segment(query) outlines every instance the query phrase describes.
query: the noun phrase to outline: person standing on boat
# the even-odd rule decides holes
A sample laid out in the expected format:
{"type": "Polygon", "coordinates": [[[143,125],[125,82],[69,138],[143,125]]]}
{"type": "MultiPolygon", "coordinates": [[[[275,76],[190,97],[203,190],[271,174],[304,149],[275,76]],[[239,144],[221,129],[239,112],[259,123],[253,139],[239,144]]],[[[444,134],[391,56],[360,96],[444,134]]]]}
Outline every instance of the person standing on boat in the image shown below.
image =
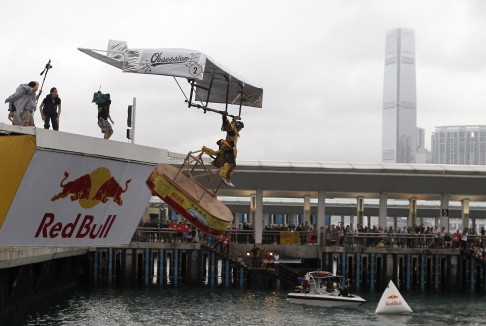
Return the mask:
{"type": "Polygon", "coordinates": [[[305,276],[305,277],[302,282],[301,285],[301,292],[304,293],[305,293],[309,286],[309,276],[305,276]]]}

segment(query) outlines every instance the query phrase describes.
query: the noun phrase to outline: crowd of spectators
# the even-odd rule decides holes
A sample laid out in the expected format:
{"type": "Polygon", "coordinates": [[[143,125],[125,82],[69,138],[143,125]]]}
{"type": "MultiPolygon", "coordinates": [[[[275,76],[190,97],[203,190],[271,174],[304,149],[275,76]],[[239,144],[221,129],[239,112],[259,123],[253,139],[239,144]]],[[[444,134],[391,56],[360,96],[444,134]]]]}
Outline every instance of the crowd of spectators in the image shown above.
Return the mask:
{"type": "Polygon", "coordinates": [[[137,230],[134,236],[134,241],[160,242],[171,243],[197,243],[201,242],[202,233],[193,225],[187,222],[165,220],[167,221],[155,222],[156,221],[145,222],[141,221],[137,230]]]}
{"type": "MultiPolygon", "coordinates": [[[[356,227],[340,223],[320,228],[322,245],[335,246],[397,247],[461,249],[467,254],[476,256],[480,263],[486,262],[486,230],[482,228],[479,234],[468,228],[450,233],[443,227],[439,230],[435,227],[420,225],[399,227],[395,229],[393,227],[383,228],[375,225],[371,227],[358,224],[356,227]]],[[[206,236],[190,223],[174,221],[162,221],[160,222],[141,222],[134,239],[140,241],[146,241],[176,243],[185,243],[190,242],[207,244],[212,247],[218,248],[220,252],[226,252],[230,242],[245,243],[252,243],[253,234],[243,232],[238,234],[242,231],[253,231],[252,224],[244,223],[234,227],[224,236],[228,239],[206,236]]],[[[272,242],[277,242],[274,238],[279,236],[280,232],[300,232],[300,244],[317,244],[318,229],[307,222],[303,224],[273,224],[264,226],[264,231],[272,237],[272,242]]]]}

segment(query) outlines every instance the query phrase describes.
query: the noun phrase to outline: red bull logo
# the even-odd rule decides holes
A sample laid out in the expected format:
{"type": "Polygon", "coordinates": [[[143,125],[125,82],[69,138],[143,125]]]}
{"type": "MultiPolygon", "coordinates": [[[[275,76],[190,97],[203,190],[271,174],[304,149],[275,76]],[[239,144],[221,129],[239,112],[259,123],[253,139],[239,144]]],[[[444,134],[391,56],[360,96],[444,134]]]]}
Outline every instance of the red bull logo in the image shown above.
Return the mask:
{"type": "Polygon", "coordinates": [[[79,177],[74,180],[66,182],[69,177],[69,173],[66,171],[63,178],[60,183],[61,191],[56,195],[51,198],[51,201],[55,201],[59,199],[69,197],[73,201],[78,201],[81,207],[86,208],[91,208],[95,206],[99,203],[106,203],[110,198],[117,204],[121,206],[123,202],[121,195],[127,191],[131,179],[127,179],[123,188],[111,174],[108,168],[102,167],[95,170],[88,174],[79,177]]]}
{"type": "Polygon", "coordinates": [[[397,295],[393,294],[387,297],[389,299],[398,299],[399,297],[397,295]]]}
{"type": "Polygon", "coordinates": [[[104,223],[94,223],[95,219],[93,215],[87,215],[77,214],[75,219],[68,223],[63,222],[57,219],[53,213],[45,213],[40,223],[35,235],[36,238],[49,238],[53,239],[58,238],[68,239],[73,238],[79,239],[88,238],[93,239],[102,238],[106,238],[110,231],[112,226],[116,219],[117,215],[109,215],[104,223]]]}

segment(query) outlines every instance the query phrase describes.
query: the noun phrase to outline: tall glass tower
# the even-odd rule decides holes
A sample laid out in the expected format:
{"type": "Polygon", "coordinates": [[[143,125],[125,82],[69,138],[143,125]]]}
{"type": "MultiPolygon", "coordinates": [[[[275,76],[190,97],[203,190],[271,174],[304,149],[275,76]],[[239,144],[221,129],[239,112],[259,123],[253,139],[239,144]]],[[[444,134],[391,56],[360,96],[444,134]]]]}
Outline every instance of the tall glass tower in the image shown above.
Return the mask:
{"type": "Polygon", "coordinates": [[[385,62],[383,102],[382,141],[382,161],[386,163],[414,163],[417,146],[416,143],[417,129],[416,116],[416,84],[415,61],[415,38],[413,30],[404,28],[397,28],[388,31],[386,37],[385,62]]]}

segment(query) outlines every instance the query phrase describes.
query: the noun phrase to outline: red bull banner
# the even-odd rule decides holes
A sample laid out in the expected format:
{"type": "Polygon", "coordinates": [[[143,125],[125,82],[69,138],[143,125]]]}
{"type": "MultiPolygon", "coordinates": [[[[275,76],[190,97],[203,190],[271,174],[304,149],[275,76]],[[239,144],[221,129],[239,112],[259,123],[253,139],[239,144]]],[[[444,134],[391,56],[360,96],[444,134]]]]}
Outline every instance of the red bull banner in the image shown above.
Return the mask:
{"type": "Polygon", "coordinates": [[[129,243],[151,196],[150,192],[145,185],[145,181],[152,170],[153,166],[77,155],[37,150],[27,169],[0,231],[0,245],[17,246],[87,246],[120,245],[129,243]]]}

